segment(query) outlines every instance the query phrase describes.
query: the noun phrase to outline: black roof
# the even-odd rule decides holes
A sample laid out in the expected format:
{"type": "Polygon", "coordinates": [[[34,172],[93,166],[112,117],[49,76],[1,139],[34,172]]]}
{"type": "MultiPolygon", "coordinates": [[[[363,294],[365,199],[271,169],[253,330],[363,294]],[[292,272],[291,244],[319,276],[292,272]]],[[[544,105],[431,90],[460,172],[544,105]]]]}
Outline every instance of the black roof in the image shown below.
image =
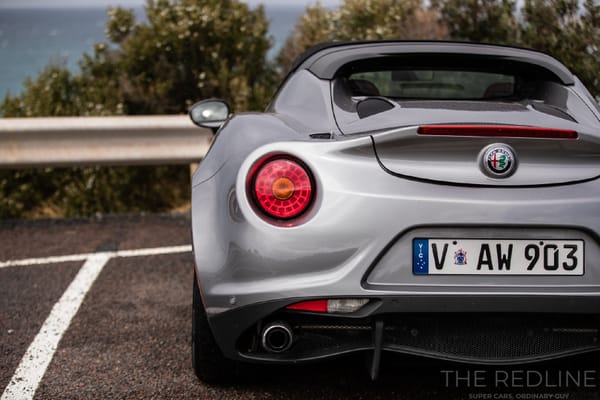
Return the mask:
{"type": "Polygon", "coordinates": [[[566,85],[574,85],[574,75],[561,63],[554,58],[542,52],[518,47],[466,42],[436,41],[362,41],[360,42],[341,42],[321,43],[310,48],[297,58],[292,68],[292,72],[298,69],[307,69],[321,79],[332,79],[340,68],[348,63],[364,59],[406,55],[437,55],[441,54],[456,55],[481,56],[513,62],[532,64],[542,68],[550,72],[561,82],[566,85]]]}

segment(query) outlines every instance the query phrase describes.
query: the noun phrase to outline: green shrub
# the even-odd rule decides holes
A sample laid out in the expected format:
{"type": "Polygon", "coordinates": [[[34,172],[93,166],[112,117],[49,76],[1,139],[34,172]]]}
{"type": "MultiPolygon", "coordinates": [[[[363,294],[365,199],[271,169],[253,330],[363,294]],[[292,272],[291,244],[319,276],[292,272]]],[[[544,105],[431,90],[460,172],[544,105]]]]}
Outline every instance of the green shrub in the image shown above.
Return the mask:
{"type": "MultiPolygon", "coordinates": [[[[83,116],[137,114],[183,114],[191,104],[203,98],[220,97],[229,101],[236,110],[259,110],[264,108],[274,88],[273,68],[265,59],[271,44],[267,36],[268,26],[262,7],[253,10],[239,0],[148,0],[145,9],[147,19],[143,22],[136,22],[133,11],[121,8],[109,9],[106,33],[110,43],[97,43],[92,54],[85,54],[79,63],[80,73],[73,74],[61,65],[50,65],[35,79],[27,78],[23,94],[13,97],[7,96],[0,105],[0,114],[4,117],[83,116]]],[[[98,213],[167,211],[184,206],[189,200],[189,166],[162,166],[158,167],[90,167],[0,171],[0,218],[80,216],[98,213]]]]}

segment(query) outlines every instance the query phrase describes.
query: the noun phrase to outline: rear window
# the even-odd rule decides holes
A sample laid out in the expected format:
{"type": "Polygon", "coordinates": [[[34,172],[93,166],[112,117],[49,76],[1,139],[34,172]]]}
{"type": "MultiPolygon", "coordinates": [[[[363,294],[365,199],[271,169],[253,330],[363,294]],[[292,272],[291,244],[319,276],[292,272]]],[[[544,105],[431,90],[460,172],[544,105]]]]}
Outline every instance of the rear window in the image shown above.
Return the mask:
{"type": "Polygon", "coordinates": [[[476,100],[509,98],[515,94],[515,75],[494,72],[461,70],[449,70],[428,68],[424,69],[414,69],[407,69],[372,71],[354,73],[347,76],[347,81],[353,96],[383,96],[395,99],[450,100],[476,100]]]}

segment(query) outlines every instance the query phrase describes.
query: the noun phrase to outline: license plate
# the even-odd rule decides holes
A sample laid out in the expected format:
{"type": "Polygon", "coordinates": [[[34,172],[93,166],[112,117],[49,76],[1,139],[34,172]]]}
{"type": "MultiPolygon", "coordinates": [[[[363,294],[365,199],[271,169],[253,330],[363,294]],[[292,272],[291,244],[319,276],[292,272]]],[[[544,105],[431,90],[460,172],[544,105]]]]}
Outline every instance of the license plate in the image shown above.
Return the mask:
{"type": "Polygon", "coordinates": [[[505,239],[501,240],[479,239],[419,239],[413,239],[413,274],[424,275],[440,274],[445,275],[563,275],[580,276],[584,274],[584,240],[515,240],[505,239]]]}

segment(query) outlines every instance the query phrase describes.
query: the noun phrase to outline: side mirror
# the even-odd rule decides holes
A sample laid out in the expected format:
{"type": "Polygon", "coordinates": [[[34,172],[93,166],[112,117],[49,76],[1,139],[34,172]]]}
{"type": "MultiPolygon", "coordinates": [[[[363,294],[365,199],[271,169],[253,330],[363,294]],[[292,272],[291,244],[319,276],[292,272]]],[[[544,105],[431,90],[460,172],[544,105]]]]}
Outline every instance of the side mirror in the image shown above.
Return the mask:
{"type": "Polygon", "coordinates": [[[200,127],[212,129],[214,134],[225,122],[230,114],[230,107],[225,101],[218,99],[208,99],[196,103],[190,108],[189,115],[193,123],[200,127]]]}

